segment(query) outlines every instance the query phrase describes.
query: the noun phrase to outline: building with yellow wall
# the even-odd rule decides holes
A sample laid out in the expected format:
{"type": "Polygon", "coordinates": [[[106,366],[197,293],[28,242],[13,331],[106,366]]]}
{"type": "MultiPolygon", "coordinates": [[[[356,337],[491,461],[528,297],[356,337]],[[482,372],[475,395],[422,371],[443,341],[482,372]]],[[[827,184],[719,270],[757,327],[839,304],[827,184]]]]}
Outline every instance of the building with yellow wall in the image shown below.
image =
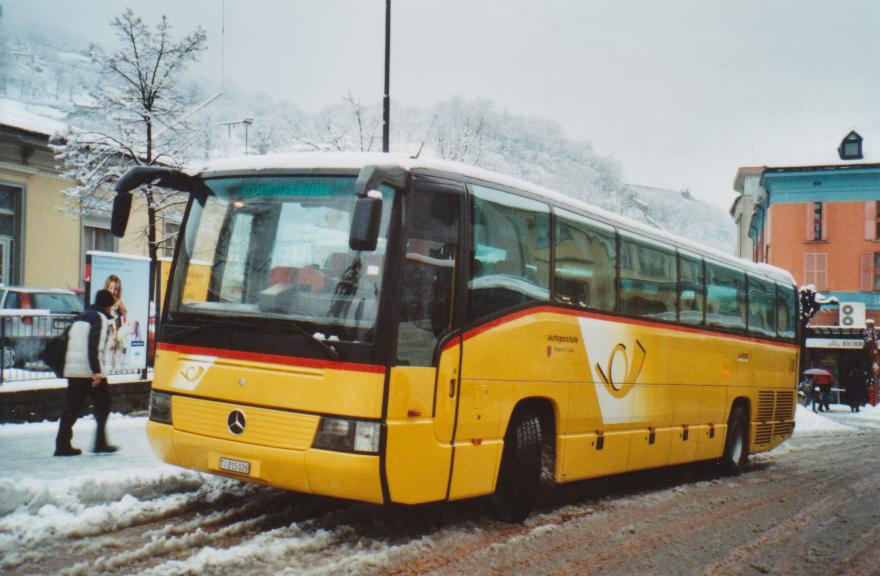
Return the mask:
{"type": "Polygon", "coordinates": [[[85,253],[90,250],[114,251],[146,256],[145,210],[135,205],[126,237],[118,240],[110,233],[110,214],[82,215],[66,207],[63,190],[72,185],[61,178],[49,141],[53,133],[62,132],[65,127],[62,123],[32,115],[15,108],[0,106],[0,283],[42,288],[82,289],[85,270],[85,253]]]}

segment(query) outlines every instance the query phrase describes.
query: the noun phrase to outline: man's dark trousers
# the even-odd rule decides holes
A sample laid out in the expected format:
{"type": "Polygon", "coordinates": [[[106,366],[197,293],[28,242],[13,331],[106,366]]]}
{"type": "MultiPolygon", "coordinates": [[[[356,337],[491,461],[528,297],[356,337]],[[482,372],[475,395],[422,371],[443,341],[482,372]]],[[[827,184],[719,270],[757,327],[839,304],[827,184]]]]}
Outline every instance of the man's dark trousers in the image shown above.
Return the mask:
{"type": "Polygon", "coordinates": [[[88,397],[92,397],[97,425],[95,440],[95,447],[106,445],[105,425],[110,411],[111,403],[111,395],[107,379],[102,379],[98,385],[93,386],[90,378],[69,378],[64,408],[61,418],[58,434],[56,438],[56,448],[63,448],[69,446],[72,438],[72,427],[78,419],[84,403],[88,397]]]}

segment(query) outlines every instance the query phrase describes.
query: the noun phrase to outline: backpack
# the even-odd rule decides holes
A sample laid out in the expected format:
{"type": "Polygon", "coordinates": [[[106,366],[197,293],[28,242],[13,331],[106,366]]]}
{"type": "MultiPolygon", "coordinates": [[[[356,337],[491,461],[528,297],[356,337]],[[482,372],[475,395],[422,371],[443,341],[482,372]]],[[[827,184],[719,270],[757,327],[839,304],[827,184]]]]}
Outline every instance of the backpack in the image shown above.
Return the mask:
{"type": "Polygon", "coordinates": [[[40,357],[53,373],[58,377],[63,377],[64,366],[69,336],[70,324],[61,335],[49,339],[46,344],[40,357]]]}

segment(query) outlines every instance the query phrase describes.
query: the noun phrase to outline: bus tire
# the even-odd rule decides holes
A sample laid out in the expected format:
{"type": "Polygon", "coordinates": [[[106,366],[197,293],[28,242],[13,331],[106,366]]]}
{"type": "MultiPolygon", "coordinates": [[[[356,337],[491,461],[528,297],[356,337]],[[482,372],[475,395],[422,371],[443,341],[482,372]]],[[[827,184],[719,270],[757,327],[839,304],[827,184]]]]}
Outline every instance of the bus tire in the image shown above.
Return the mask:
{"type": "Polygon", "coordinates": [[[720,463],[722,472],[726,475],[733,476],[741,474],[746,467],[749,455],[748,449],[749,433],[749,422],[745,408],[740,404],[735,404],[732,409],[728,422],[727,433],[723,455],[720,463]]]}
{"type": "Polygon", "coordinates": [[[495,492],[492,497],[493,506],[499,518],[505,522],[518,523],[524,521],[530,513],[534,505],[539,488],[542,460],[542,433],[539,418],[529,414],[520,414],[513,420],[505,438],[501,466],[495,492]]]}

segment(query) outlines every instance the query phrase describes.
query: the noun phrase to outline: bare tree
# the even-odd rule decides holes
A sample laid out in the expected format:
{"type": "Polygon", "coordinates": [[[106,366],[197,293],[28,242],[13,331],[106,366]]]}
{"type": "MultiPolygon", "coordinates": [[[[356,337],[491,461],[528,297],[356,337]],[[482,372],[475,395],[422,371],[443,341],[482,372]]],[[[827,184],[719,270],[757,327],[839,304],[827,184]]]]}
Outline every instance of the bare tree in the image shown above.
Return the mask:
{"type": "MultiPolygon", "coordinates": [[[[163,165],[179,167],[196,141],[197,135],[179,120],[191,100],[180,86],[181,74],[189,63],[197,61],[206,44],[206,36],[201,27],[179,40],[172,38],[170,25],[164,16],[154,28],[148,27],[128,8],[122,15],[115,17],[111,24],[120,44],[117,50],[108,55],[95,46],[90,47],[90,56],[104,73],[106,82],[94,93],[100,113],[94,130],[73,130],[55,144],[56,157],[62,165],[63,177],[74,182],[74,186],[65,191],[68,208],[80,214],[107,213],[112,192],[108,189],[128,168],[138,165],[163,165]]],[[[178,195],[148,186],[140,189],[146,204],[148,215],[145,233],[149,255],[155,267],[161,245],[169,239],[160,236],[159,227],[166,211],[180,209],[183,199],[178,195]]]]}

